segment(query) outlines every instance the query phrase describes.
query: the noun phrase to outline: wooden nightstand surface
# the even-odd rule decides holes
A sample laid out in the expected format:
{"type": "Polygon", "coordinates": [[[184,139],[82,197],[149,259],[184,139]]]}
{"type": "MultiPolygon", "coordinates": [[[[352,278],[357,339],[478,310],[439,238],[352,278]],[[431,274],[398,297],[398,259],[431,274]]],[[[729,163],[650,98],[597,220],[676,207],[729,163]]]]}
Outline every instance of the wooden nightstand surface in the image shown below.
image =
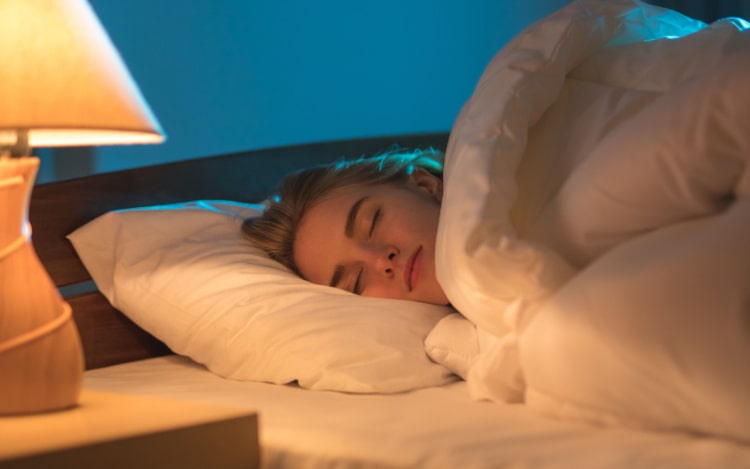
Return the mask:
{"type": "Polygon", "coordinates": [[[20,468],[105,467],[109,469],[121,467],[223,467],[253,468],[259,466],[259,449],[256,413],[248,410],[181,401],[84,390],[76,408],[64,411],[33,415],[0,417],[0,468],[20,468]]]}

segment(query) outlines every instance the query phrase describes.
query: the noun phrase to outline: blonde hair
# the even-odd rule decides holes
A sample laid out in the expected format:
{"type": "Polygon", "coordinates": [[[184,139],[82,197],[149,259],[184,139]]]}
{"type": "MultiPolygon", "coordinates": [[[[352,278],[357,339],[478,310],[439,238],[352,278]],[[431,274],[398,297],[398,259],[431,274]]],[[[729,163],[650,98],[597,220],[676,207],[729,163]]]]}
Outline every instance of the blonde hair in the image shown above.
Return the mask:
{"type": "Polygon", "coordinates": [[[262,216],[245,219],[242,225],[243,234],[256,246],[262,249],[273,259],[300,275],[294,260],[294,241],[299,224],[307,211],[320,200],[331,193],[348,187],[360,185],[376,185],[394,183],[405,183],[416,168],[421,168],[442,179],[444,154],[434,149],[409,151],[396,150],[372,157],[361,157],[357,159],[340,161],[332,164],[316,166],[291,174],[282,181],[278,194],[272,198],[262,216]]]}

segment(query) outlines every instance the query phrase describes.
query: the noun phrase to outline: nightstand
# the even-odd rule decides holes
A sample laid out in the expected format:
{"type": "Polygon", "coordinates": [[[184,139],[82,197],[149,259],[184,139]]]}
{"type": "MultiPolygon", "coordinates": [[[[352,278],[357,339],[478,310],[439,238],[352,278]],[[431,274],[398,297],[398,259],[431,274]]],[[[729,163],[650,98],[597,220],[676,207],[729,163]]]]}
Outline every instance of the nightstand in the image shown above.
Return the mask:
{"type": "Polygon", "coordinates": [[[31,468],[104,468],[108,469],[125,468],[149,469],[154,468],[256,468],[260,465],[257,414],[248,410],[183,401],[84,390],[76,408],[64,411],[32,415],[0,417],[0,469],[31,468]]]}

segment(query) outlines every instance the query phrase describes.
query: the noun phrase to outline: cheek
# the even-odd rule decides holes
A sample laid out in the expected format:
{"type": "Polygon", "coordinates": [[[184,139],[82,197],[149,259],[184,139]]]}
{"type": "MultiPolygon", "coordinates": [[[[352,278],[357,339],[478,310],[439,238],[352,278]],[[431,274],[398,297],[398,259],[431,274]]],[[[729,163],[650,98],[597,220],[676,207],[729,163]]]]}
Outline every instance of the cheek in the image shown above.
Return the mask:
{"type": "Polygon", "coordinates": [[[439,222],[440,206],[436,204],[432,204],[424,209],[419,220],[421,231],[425,237],[428,237],[434,241],[436,236],[439,222]]]}
{"type": "Polygon", "coordinates": [[[421,199],[408,204],[402,205],[402,209],[399,213],[399,220],[400,226],[406,227],[409,232],[416,233],[423,235],[436,233],[440,214],[440,205],[432,199],[427,200],[421,199]]]}
{"type": "Polygon", "coordinates": [[[329,240],[324,237],[316,236],[316,233],[308,230],[299,232],[295,239],[294,246],[294,261],[299,272],[303,278],[311,282],[319,284],[323,283],[323,273],[326,267],[325,263],[331,256],[325,254],[330,247],[327,243],[329,240]]]}
{"type": "Polygon", "coordinates": [[[396,287],[396,285],[392,282],[385,282],[380,279],[370,279],[366,289],[362,294],[362,296],[366,297],[390,299],[405,299],[404,293],[396,287]]]}

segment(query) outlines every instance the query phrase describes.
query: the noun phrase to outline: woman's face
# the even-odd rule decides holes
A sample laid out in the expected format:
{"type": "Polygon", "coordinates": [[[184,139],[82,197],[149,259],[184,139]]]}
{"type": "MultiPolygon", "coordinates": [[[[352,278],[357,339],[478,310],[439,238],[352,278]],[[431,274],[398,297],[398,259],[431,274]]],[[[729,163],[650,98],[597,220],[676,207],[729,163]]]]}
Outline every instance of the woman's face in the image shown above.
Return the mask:
{"type": "Polygon", "coordinates": [[[442,180],[423,170],[416,170],[406,185],[390,184],[350,187],[333,193],[310,208],[301,221],[294,243],[295,262],[303,277],[314,283],[333,286],[365,296],[409,300],[438,304],[447,304],[448,300],[437,281],[435,273],[435,244],[442,193],[442,180]]]}

